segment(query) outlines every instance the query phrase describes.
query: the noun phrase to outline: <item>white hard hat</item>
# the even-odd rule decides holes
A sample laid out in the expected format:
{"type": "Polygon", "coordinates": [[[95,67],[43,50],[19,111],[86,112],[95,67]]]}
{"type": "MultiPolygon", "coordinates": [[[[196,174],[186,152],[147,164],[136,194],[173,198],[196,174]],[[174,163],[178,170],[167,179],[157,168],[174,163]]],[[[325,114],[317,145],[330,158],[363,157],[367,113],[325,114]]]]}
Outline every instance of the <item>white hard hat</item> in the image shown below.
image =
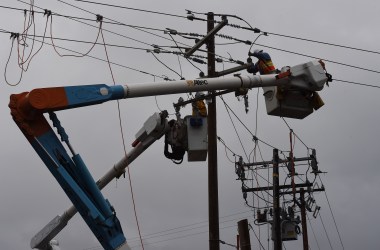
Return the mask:
{"type": "Polygon", "coordinates": [[[255,55],[259,54],[259,53],[263,52],[263,50],[257,49],[255,49],[253,53],[255,55]]]}

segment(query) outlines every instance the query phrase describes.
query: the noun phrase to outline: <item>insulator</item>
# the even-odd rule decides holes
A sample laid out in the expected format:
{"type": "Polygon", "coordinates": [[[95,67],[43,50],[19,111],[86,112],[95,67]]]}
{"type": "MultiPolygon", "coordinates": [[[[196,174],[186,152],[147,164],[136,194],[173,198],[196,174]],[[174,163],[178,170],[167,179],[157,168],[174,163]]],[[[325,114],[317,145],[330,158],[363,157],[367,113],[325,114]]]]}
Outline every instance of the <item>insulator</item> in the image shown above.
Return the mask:
{"type": "Polygon", "coordinates": [[[261,29],[255,28],[253,29],[254,33],[260,33],[262,31],[260,30],[261,29]]]}
{"type": "Polygon", "coordinates": [[[192,58],[193,61],[201,64],[205,64],[207,63],[202,60],[197,58],[192,58]]]}
{"type": "Polygon", "coordinates": [[[236,24],[226,24],[229,26],[235,28],[241,28],[241,26],[236,24]]]}
{"type": "Polygon", "coordinates": [[[233,40],[235,39],[231,36],[226,35],[222,34],[220,34],[216,35],[222,38],[224,38],[229,40],[233,40]]]}

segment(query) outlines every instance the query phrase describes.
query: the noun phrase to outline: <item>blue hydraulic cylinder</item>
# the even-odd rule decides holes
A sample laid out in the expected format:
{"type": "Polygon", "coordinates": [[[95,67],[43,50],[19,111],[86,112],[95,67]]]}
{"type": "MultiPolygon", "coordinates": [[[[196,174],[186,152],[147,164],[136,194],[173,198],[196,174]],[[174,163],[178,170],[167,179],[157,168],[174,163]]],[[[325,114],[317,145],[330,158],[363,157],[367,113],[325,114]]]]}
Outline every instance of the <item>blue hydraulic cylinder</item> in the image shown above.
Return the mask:
{"type": "Polygon", "coordinates": [[[75,155],[72,160],[52,129],[30,141],[33,147],[70,199],[76,208],[101,244],[105,250],[114,250],[123,244],[126,240],[123,234],[120,223],[110,204],[103,196],[97,187],[95,182],[89,173],[85,165],[79,155],[75,155]]]}

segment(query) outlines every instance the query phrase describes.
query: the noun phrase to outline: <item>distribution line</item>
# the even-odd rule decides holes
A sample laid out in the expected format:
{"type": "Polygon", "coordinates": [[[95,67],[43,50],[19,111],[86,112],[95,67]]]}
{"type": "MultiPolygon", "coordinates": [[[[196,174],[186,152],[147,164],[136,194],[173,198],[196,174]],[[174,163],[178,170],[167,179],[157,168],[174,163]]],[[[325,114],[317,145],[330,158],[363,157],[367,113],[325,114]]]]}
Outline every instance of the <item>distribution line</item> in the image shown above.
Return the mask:
{"type": "Polygon", "coordinates": [[[313,228],[312,224],[308,215],[308,213],[306,213],[307,219],[309,223],[311,229],[315,240],[317,245],[318,249],[321,250],[316,236],[315,233],[314,229],[313,228]]]}
{"type": "MultiPolygon", "coordinates": [[[[344,250],[344,247],[340,232],[339,231],[335,218],[333,211],[331,207],[331,205],[327,195],[327,193],[328,192],[324,191],[326,199],[328,203],[329,209],[331,213],[334,223],[336,230],[338,234],[341,245],[343,250],[344,250]]],[[[319,178],[323,186],[323,183],[320,176],[318,175],[319,178]]]]}
{"type": "MultiPolygon", "coordinates": [[[[232,113],[238,120],[242,125],[252,136],[254,140],[257,140],[270,147],[274,149],[277,148],[264,141],[256,137],[255,136],[251,131],[241,120],[236,114],[230,107],[227,103],[226,105],[228,108],[232,113]]],[[[285,152],[287,151],[281,150],[279,151],[285,152]]]]}
{"type": "MultiPolygon", "coordinates": [[[[186,232],[197,229],[208,227],[207,223],[206,225],[199,226],[185,229],[179,230],[178,229],[174,232],[170,232],[164,233],[166,231],[160,232],[162,233],[157,233],[150,236],[143,236],[143,238],[146,242],[146,240],[151,239],[167,236],[176,234],[186,232]]],[[[222,221],[221,224],[233,221],[234,222],[239,221],[243,219],[245,219],[245,217],[243,217],[239,218],[222,221]]],[[[139,239],[134,238],[130,238],[129,241],[132,245],[137,240],[139,239]]],[[[206,222],[208,222],[207,220],[206,222]]],[[[170,231],[172,231],[171,229],[170,231]]]]}
{"type": "MultiPolygon", "coordinates": [[[[141,30],[142,29],[147,29],[166,32],[165,31],[167,30],[156,29],[147,27],[143,27],[134,25],[130,25],[115,21],[117,23],[113,23],[107,22],[103,20],[103,23],[105,23],[123,25],[134,28],[140,31],[142,31],[161,38],[171,41],[171,40],[165,37],[152,33],[141,30]]],[[[97,28],[99,28],[95,26],[79,20],[93,21],[92,22],[97,20],[93,19],[77,17],[66,15],[59,14],[55,12],[50,13],[53,15],[64,17],[72,20],[92,27],[97,28]]],[[[129,37],[119,33],[108,30],[103,28],[103,30],[116,35],[147,45],[154,46],[154,45],[129,37]]],[[[65,2],[61,0],[56,0],[69,5],[75,8],[77,8],[83,11],[96,15],[95,13],[86,10],[81,8],[65,2]]],[[[180,44],[188,47],[185,48],[192,47],[188,45],[180,42],[175,42],[178,43],[176,49],[177,48],[182,48],[178,46],[178,44],[180,44]]],[[[224,59],[229,59],[227,58],[214,53],[217,56],[224,59]]],[[[30,3],[27,3],[21,0],[17,0],[17,1],[30,5],[30,3]]],[[[34,5],[37,9],[46,10],[38,6],[34,5]]],[[[207,51],[199,50],[200,51],[208,53],[207,51]]],[[[165,46],[159,46],[158,47],[162,48],[165,46]]],[[[234,59],[233,62],[237,62],[234,59]]],[[[110,19],[105,17],[104,17],[106,19],[110,19]]],[[[45,13],[43,12],[38,12],[41,13],[45,13]]],[[[195,67],[197,66],[192,65],[195,67]]]]}
{"type": "Polygon", "coordinates": [[[183,78],[182,75],[181,75],[177,72],[168,66],[163,62],[151,51],[150,53],[152,54],[154,58],[168,69],[178,75],[180,78],[181,79],[183,78]]]}
{"type": "Polygon", "coordinates": [[[335,79],[331,79],[334,81],[340,82],[353,84],[363,86],[375,88],[380,88],[380,86],[368,84],[351,81],[343,80],[335,79]]]}
{"type": "MultiPolygon", "coordinates": [[[[152,236],[172,231],[189,227],[192,227],[197,225],[202,224],[208,223],[208,220],[203,220],[205,221],[202,221],[186,225],[172,228],[157,232],[148,234],[143,236],[144,239],[148,238],[152,238],[152,236]]],[[[238,215],[246,214],[247,213],[251,213],[251,211],[241,211],[243,212],[234,213],[229,215],[221,216],[220,219],[225,218],[232,217],[238,215]]],[[[221,220],[221,223],[229,222],[238,219],[230,219],[228,220],[221,220]]],[[[132,237],[134,238],[130,238],[130,240],[133,240],[137,238],[138,237],[132,237]]],[[[202,228],[200,227],[194,227],[197,228],[202,228]]],[[[175,234],[176,232],[172,233],[175,234]]],[[[187,229],[190,230],[192,230],[191,229],[187,229]]],[[[195,228],[191,228],[193,229],[195,228]]]]}
{"type": "MultiPolygon", "coordinates": [[[[257,28],[253,28],[250,24],[240,17],[231,15],[228,15],[234,17],[235,17],[245,22],[250,27],[243,27],[239,25],[233,24],[229,24],[230,27],[248,30],[265,35],[270,35],[277,36],[294,39],[304,41],[321,44],[331,46],[343,48],[353,50],[370,53],[376,54],[380,54],[380,52],[371,50],[344,45],[321,41],[305,38],[295,36],[287,35],[276,33],[271,32],[263,31],[257,28]]],[[[218,15],[222,15],[224,14],[220,14],[218,15]]]]}
{"type": "Polygon", "coordinates": [[[264,32],[270,35],[278,36],[283,37],[295,39],[304,41],[316,43],[321,44],[338,47],[348,49],[371,53],[376,54],[380,54],[380,52],[359,48],[343,45],[336,44],[327,42],[320,41],[304,38],[294,36],[286,35],[276,33],[268,32],[264,32]]]}
{"type": "Polygon", "coordinates": [[[324,229],[325,234],[328,240],[331,250],[333,250],[333,248],[331,242],[331,241],[326,230],[326,228],[323,221],[321,214],[322,213],[319,213],[319,217],[321,221],[322,225],[324,229]]]}
{"type": "MultiPolygon", "coordinates": [[[[64,15],[54,12],[53,12],[50,14],[57,16],[63,17],[80,23],[94,28],[98,28],[97,26],[81,21],[82,20],[93,21],[97,21],[94,19],[81,18],[65,15],[64,15]],[[82,19],[80,20],[79,20],[77,19],[82,19]]],[[[116,32],[109,30],[103,28],[103,31],[106,31],[115,35],[131,40],[151,46],[151,44],[146,43],[142,41],[132,38],[116,32]]],[[[39,9],[44,10],[44,8],[43,8],[36,5],[33,6],[39,9]]],[[[21,0],[16,0],[18,1],[29,5],[30,3],[25,2],[21,0]]],[[[38,13],[43,13],[44,15],[44,12],[40,12],[38,13]]],[[[104,21],[103,22],[104,24],[104,21]]]]}
{"type": "MultiPolygon", "coordinates": [[[[165,78],[161,76],[157,75],[144,71],[121,64],[110,61],[111,64],[114,65],[121,67],[138,72],[144,74],[156,77],[164,80],[165,78]]],[[[63,46],[55,46],[58,48],[71,52],[81,54],[81,52],[80,52],[62,47],[63,46]]],[[[87,57],[101,61],[106,62],[107,62],[107,60],[97,57],[89,55],[85,56],[87,57]]],[[[45,43],[51,46],[53,45],[45,41],[45,43]]],[[[43,41],[41,41],[36,39],[36,41],[41,42],[43,41]]]]}
{"type": "MultiPolygon", "coordinates": [[[[210,231],[206,230],[205,231],[197,232],[198,233],[189,234],[181,236],[171,238],[157,241],[150,243],[144,243],[147,245],[152,245],[168,241],[176,240],[198,235],[207,233],[210,231]]],[[[223,227],[220,227],[221,230],[233,227],[236,227],[235,223],[234,225],[227,226],[223,227]]],[[[132,248],[139,246],[140,245],[136,245],[131,247],[132,248]]]]}
{"type": "MultiPolygon", "coordinates": [[[[136,28],[151,30],[164,32],[166,30],[149,27],[147,27],[134,25],[124,24],[126,23],[115,22],[103,21],[103,23],[111,24],[114,25],[125,26],[129,27],[136,28]]],[[[51,13],[55,15],[55,16],[62,17],[72,19],[87,21],[96,22],[97,20],[93,18],[88,18],[80,17],[69,15],[65,15],[57,13],[51,13]]],[[[25,12],[25,9],[18,8],[7,6],[0,5],[0,8],[14,10],[25,12]]],[[[33,13],[42,14],[46,14],[45,10],[44,12],[40,11],[33,10],[33,13]]],[[[21,0],[16,0],[22,3],[30,5],[31,4],[21,0]]],[[[33,4],[33,6],[37,7],[38,8],[37,6],[33,4]]],[[[27,10],[26,10],[27,12],[32,12],[27,10]]]]}
{"type": "Polygon", "coordinates": [[[290,130],[291,130],[296,138],[308,149],[310,149],[300,138],[289,125],[287,121],[286,121],[284,117],[281,117],[284,122],[289,129],[290,130]]]}
{"type": "Polygon", "coordinates": [[[251,161],[250,160],[248,156],[244,146],[238,132],[237,131],[236,127],[233,121],[229,111],[227,107],[226,103],[223,98],[223,97],[220,96],[220,97],[222,100],[224,104],[229,117],[234,129],[235,133],[237,136],[241,146],[247,159],[247,161],[251,161]]]}
{"type": "Polygon", "coordinates": [[[283,49],[276,48],[274,47],[261,44],[256,44],[256,45],[271,49],[280,51],[288,53],[302,56],[315,59],[321,59],[326,62],[329,62],[335,64],[344,66],[361,70],[380,74],[380,71],[366,68],[352,65],[335,61],[318,57],[317,57],[310,55],[300,53],[287,50],[283,49]]]}
{"type": "MultiPolygon", "coordinates": [[[[66,2],[62,0],[56,0],[58,1],[65,4],[77,9],[81,10],[88,13],[95,15],[97,15],[97,14],[92,12],[79,7],[72,4],[66,2]]],[[[166,40],[171,40],[163,36],[159,35],[156,34],[136,27],[131,27],[137,30],[142,31],[142,32],[150,34],[154,36],[159,37],[166,40]]],[[[104,17],[104,18],[118,23],[123,24],[123,23],[116,20],[110,18],[104,17]]]]}
{"type": "MultiPolygon", "coordinates": [[[[137,226],[139,236],[142,248],[144,250],[144,245],[142,239],[140,227],[138,218],[137,213],[136,204],[134,196],[132,181],[132,179],[129,166],[127,166],[127,170],[128,176],[131,195],[134,211],[135,218],[137,226]]],[[[123,148],[125,156],[125,158],[128,158],[127,153],[124,134],[123,129],[121,117],[120,103],[118,99],[117,101],[117,105],[118,117],[119,125],[122,141],[123,148]]],[[[114,87],[116,83],[112,69],[110,62],[106,44],[105,41],[104,35],[102,31],[102,21],[100,21],[100,31],[103,42],[104,47],[107,61],[108,65],[111,75],[114,87]]]]}
{"type": "Polygon", "coordinates": [[[156,14],[169,16],[173,17],[177,17],[187,19],[187,17],[174,14],[167,13],[155,11],[140,9],[129,7],[117,5],[109,4],[98,2],[89,1],[83,0],[74,0],[78,2],[83,2],[87,3],[100,5],[109,7],[113,7],[117,8],[126,9],[130,10],[143,12],[156,14]]]}

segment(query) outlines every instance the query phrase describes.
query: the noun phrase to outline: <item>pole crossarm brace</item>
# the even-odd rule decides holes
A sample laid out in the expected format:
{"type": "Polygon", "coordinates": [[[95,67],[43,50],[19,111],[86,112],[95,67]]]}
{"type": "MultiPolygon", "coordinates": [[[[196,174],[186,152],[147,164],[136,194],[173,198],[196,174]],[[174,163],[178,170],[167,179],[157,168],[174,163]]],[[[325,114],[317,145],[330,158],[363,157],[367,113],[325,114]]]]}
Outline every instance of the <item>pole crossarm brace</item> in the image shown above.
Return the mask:
{"type": "MultiPolygon", "coordinates": [[[[273,161],[262,161],[262,162],[244,163],[242,163],[243,168],[244,167],[257,166],[265,165],[269,165],[273,164],[273,161]]],[[[312,160],[312,157],[303,157],[301,158],[294,158],[293,160],[294,162],[307,161],[312,160]]],[[[290,159],[281,159],[280,158],[279,163],[287,163],[291,161],[290,159]]],[[[235,162],[238,164],[239,164],[239,162],[235,162]]]]}
{"type": "Polygon", "coordinates": [[[246,64],[238,66],[228,69],[218,72],[215,72],[215,77],[219,77],[234,73],[246,69],[250,67],[251,63],[247,63],[249,64],[246,64]]]}
{"type": "MultiPolygon", "coordinates": [[[[260,191],[273,190],[273,186],[269,186],[265,187],[249,188],[242,188],[243,192],[255,192],[260,191]]],[[[309,182],[305,183],[297,184],[295,186],[296,188],[307,187],[311,187],[313,184],[309,182]]],[[[292,188],[292,185],[281,185],[280,184],[279,189],[287,189],[292,188]]]]}
{"type": "Polygon", "coordinates": [[[212,37],[220,30],[226,25],[228,24],[228,21],[226,17],[224,16],[222,16],[222,21],[213,29],[205,36],[196,43],[192,48],[188,50],[184,53],[185,57],[189,57],[198,49],[204,44],[205,44],[210,37],[212,37]]]}
{"type": "Polygon", "coordinates": [[[208,99],[212,97],[218,96],[230,93],[234,91],[235,90],[225,90],[217,92],[206,94],[208,95],[204,95],[185,101],[181,101],[173,104],[174,109],[175,108],[184,106],[190,103],[193,103],[202,100],[208,99]]]}
{"type": "MultiPolygon", "coordinates": [[[[324,187],[320,188],[312,189],[311,192],[321,192],[325,191],[325,188],[324,187]]],[[[280,195],[290,194],[294,194],[293,193],[293,191],[287,191],[285,192],[280,192],[280,195]]],[[[298,190],[294,192],[295,193],[302,193],[300,192],[302,191],[298,190]]]]}

